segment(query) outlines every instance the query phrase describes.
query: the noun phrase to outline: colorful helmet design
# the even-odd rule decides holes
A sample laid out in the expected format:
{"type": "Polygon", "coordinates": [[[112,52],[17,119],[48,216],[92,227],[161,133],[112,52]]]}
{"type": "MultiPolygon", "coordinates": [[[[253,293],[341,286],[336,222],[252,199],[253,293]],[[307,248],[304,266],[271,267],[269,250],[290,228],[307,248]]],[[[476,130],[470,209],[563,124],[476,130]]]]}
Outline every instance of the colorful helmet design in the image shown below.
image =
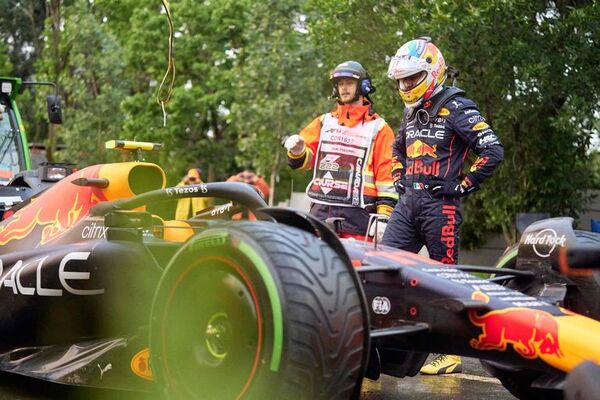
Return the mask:
{"type": "Polygon", "coordinates": [[[339,94],[337,86],[337,81],[342,78],[349,78],[356,79],[359,83],[357,92],[354,99],[358,99],[359,95],[367,96],[375,91],[375,87],[373,86],[367,70],[359,63],[355,61],[347,61],[340,64],[331,72],[330,77],[333,87],[333,97],[340,99],[339,98],[339,94]]]}
{"type": "Polygon", "coordinates": [[[400,95],[407,107],[412,108],[417,107],[432,96],[443,84],[446,78],[446,65],[442,54],[438,48],[431,42],[429,38],[423,37],[405,43],[396,53],[390,62],[388,70],[388,77],[397,81],[400,95]]]}

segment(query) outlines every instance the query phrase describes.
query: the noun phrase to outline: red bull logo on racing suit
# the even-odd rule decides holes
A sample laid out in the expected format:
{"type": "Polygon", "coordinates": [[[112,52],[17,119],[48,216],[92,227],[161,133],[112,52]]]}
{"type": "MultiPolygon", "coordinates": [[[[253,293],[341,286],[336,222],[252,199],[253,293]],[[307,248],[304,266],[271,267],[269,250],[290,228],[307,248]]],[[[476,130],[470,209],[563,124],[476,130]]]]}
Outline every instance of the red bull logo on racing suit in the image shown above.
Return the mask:
{"type": "Polygon", "coordinates": [[[406,151],[407,157],[412,158],[417,158],[423,156],[429,156],[433,158],[437,158],[438,157],[436,153],[437,149],[437,145],[431,146],[425,143],[420,140],[416,140],[416,141],[407,146],[406,151]]]}
{"type": "Polygon", "coordinates": [[[445,264],[456,264],[455,253],[455,249],[456,241],[455,237],[456,219],[456,206],[452,205],[442,205],[442,213],[447,217],[446,224],[442,226],[441,231],[441,240],[444,244],[446,248],[446,254],[440,261],[445,264]]]}

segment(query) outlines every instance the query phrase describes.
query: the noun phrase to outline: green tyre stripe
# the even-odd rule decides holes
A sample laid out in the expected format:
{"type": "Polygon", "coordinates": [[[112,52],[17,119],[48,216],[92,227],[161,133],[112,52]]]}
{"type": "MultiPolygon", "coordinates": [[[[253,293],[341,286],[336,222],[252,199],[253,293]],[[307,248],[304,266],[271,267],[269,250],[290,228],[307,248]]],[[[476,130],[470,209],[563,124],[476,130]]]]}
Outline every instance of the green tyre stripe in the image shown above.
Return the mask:
{"type": "Polygon", "coordinates": [[[496,268],[501,268],[511,259],[517,256],[518,252],[518,247],[517,247],[500,259],[501,260],[497,263],[496,268]]]}
{"type": "Polygon", "coordinates": [[[281,304],[277,287],[268,267],[258,253],[247,244],[242,242],[238,246],[239,250],[243,252],[253,263],[257,269],[266,287],[269,297],[273,318],[273,327],[274,331],[273,338],[273,352],[270,364],[270,369],[275,372],[279,370],[281,359],[283,336],[283,321],[281,304]]]}

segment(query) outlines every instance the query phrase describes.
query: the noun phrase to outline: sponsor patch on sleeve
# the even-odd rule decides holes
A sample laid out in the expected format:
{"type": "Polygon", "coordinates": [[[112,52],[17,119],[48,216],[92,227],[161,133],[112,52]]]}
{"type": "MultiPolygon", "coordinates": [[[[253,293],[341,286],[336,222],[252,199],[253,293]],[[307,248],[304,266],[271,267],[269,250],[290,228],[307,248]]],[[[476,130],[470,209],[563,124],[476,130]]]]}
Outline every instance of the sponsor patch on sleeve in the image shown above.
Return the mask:
{"type": "Polygon", "coordinates": [[[447,108],[443,107],[439,110],[438,115],[441,116],[446,116],[450,114],[449,110],[447,108]]]}
{"type": "Polygon", "coordinates": [[[476,124],[471,128],[476,131],[484,129],[489,128],[489,126],[485,121],[484,123],[483,121],[476,124]]]}

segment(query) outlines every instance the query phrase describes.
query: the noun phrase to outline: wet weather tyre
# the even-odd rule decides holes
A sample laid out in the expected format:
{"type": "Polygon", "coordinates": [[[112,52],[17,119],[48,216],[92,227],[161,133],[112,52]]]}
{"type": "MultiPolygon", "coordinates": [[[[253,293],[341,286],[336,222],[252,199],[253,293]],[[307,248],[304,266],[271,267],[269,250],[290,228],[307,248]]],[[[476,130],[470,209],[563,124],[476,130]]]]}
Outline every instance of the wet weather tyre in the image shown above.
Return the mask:
{"type": "Polygon", "coordinates": [[[186,399],[348,399],[359,392],[366,358],[365,329],[367,319],[362,294],[355,279],[354,271],[325,243],[312,234],[284,225],[265,222],[239,222],[212,228],[191,239],[173,258],[165,270],[157,289],[153,303],[150,331],[151,366],[155,379],[167,397],[186,399]]]}

